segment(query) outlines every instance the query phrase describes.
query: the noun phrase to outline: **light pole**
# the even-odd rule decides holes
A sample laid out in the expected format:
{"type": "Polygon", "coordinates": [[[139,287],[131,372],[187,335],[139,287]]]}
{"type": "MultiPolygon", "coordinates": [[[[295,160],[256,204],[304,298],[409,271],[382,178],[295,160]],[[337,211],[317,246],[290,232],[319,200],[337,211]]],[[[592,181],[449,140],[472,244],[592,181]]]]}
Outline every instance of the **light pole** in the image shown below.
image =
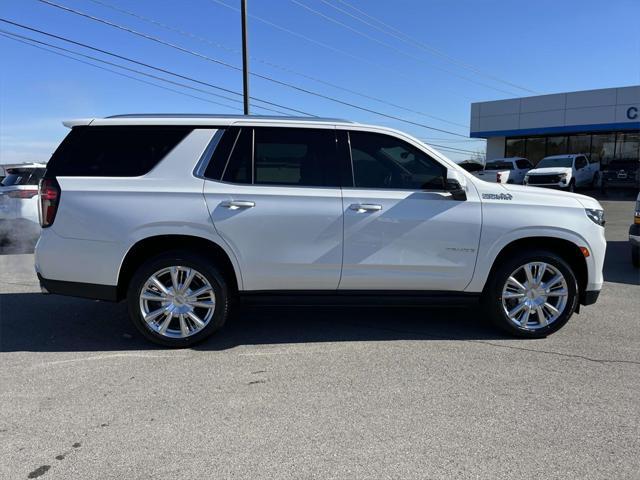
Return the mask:
{"type": "Polygon", "coordinates": [[[247,10],[247,0],[241,0],[242,43],[243,67],[243,93],[244,115],[250,115],[249,100],[249,76],[248,53],[247,10]]]}

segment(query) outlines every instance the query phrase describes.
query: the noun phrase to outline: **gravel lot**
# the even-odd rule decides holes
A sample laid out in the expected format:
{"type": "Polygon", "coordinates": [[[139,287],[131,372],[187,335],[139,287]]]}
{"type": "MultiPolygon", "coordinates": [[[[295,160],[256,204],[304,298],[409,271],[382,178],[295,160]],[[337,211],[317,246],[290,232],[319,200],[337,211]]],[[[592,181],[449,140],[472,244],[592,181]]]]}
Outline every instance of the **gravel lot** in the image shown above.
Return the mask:
{"type": "Polygon", "coordinates": [[[627,232],[633,213],[633,202],[623,196],[606,201],[608,252],[605,270],[606,283],[599,302],[573,318],[563,330],[545,340],[509,340],[485,324],[474,309],[328,308],[246,308],[223,334],[191,350],[169,351],[150,346],[133,330],[124,306],[40,294],[32,267],[33,255],[0,255],[0,478],[86,479],[299,478],[368,478],[607,479],[640,478],[640,271],[631,268],[627,232]]]}

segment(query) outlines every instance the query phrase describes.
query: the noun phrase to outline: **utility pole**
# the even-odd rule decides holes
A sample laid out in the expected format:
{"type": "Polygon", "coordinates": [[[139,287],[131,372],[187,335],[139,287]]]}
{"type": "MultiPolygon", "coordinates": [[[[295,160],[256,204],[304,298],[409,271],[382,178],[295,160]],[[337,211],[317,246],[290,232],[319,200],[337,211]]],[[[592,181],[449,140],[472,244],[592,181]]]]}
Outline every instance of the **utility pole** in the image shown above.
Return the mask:
{"type": "Polygon", "coordinates": [[[247,12],[247,0],[241,0],[242,42],[243,68],[243,83],[244,115],[250,115],[249,100],[249,75],[248,52],[247,12]]]}

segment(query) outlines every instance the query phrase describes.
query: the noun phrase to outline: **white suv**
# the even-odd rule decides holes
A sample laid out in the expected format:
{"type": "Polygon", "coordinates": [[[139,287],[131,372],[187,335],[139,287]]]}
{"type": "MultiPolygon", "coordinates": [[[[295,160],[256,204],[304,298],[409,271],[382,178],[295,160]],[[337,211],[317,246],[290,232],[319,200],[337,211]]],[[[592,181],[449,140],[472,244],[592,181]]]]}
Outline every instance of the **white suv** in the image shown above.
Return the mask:
{"type": "Polygon", "coordinates": [[[127,300],[133,322],[146,338],[165,346],[182,347],[197,343],[222,327],[235,301],[297,298],[296,302],[324,303],[328,301],[440,303],[444,301],[482,303],[490,319],[510,333],[525,337],[542,337],[559,330],[580,307],[595,302],[603,283],[602,268],[606,248],[603,209],[595,199],[579,195],[480,181],[419,140],[398,131],[332,119],[157,115],[122,116],[65,123],[73,129],[52,157],[41,185],[42,234],[36,249],[36,269],[44,291],[113,301],[127,300]]]}
{"type": "Polygon", "coordinates": [[[599,182],[600,168],[600,163],[594,161],[590,162],[587,156],[583,154],[570,154],[568,155],[560,155],[545,157],[537,164],[535,168],[528,171],[524,179],[524,184],[527,185],[565,189],[573,193],[577,187],[588,187],[595,188],[599,182]]]}
{"type": "Polygon", "coordinates": [[[25,163],[19,164],[4,165],[5,176],[0,183],[0,244],[7,242],[25,248],[29,243],[32,248],[38,238],[40,231],[38,208],[38,185],[45,172],[46,165],[39,163],[25,163]]]}

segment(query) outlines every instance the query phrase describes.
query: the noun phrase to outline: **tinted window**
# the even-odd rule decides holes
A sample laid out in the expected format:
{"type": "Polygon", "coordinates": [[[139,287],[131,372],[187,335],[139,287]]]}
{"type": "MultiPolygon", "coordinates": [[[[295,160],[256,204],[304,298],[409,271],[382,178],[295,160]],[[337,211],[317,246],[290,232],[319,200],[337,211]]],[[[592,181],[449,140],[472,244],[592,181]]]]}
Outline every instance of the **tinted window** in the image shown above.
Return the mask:
{"type": "Polygon", "coordinates": [[[513,170],[513,163],[510,161],[493,161],[491,162],[487,162],[485,168],[485,170],[513,170]]]}
{"type": "Polygon", "coordinates": [[[252,184],[252,155],[253,133],[252,129],[244,128],[238,136],[228,161],[223,177],[223,181],[234,183],[248,184],[252,184]]]}
{"type": "Polygon", "coordinates": [[[532,168],[532,167],[528,160],[522,159],[520,160],[516,160],[516,164],[519,169],[528,169],[532,168]]]}
{"type": "Polygon", "coordinates": [[[525,155],[525,145],[526,139],[522,138],[511,138],[506,140],[505,152],[505,156],[510,157],[516,157],[525,155]]]}
{"type": "Polygon", "coordinates": [[[397,138],[386,135],[363,132],[350,132],[350,141],[353,166],[355,187],[360,188],[379,188],[419,190],[424,189],[444,189],[446,174],[446,168],[420,150],[397,138]]]}
{"type": "Polygon", "coordinates": [[[278,128],[255,128],[254,179],[255,184],[272,185],[329,186],[338,186],[338,170],[336,166],[337,155],[335,130],[321,129],[278,128]]]}
{"type": "Polygon", "coordinates": [[[586,158],[584,157],[576,157],[576,168],[579,169],[584,168],[587,164],[586,158]]]}
{"type": "Polygon", "coordinates": [[[145,175],[193,129],[189,127],[151,127],[141,126],[119,127],[75,127],[58,148],[49,162],[47,169],[49,174],[63,176],[105,176],[124,177],[145,175]]]}
{"type": "Polygon", "coordinates": [[[536,168],[573,168],[573,159],[570,157],[561,157],[559,158],[545,158],[539,162],[536,168]]]}
{"type": "Polygon", "coordinates": [[[224,131],[208,161],[204,176],[211,179],[220,180],[238,136],[240,129],[236,127],[227,127],[224,131]]]}
{"type": "Polygon", "coordinates": [[[45,170],[42,168],[11,168],[7,170],[7,176],[0,183],[3,186],[35,185],[38,185],[39,181],[42,177],[45,170]]]}

